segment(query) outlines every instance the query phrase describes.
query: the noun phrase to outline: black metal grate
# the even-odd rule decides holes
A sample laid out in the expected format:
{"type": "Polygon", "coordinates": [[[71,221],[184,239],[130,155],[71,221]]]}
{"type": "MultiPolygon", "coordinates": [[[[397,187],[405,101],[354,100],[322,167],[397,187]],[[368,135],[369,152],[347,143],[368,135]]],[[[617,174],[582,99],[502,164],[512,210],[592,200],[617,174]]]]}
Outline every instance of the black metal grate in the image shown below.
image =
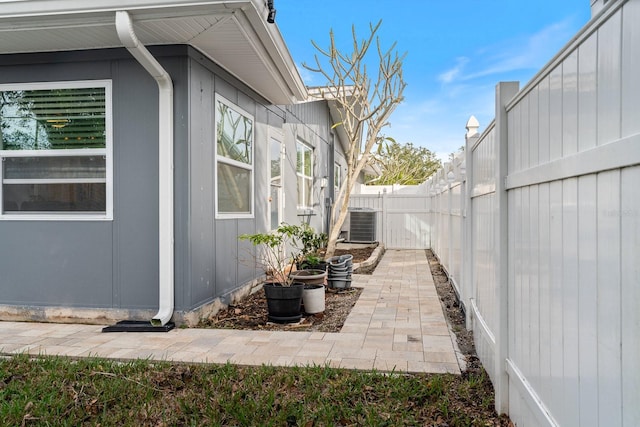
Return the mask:
{"type": "Polygon", "coordinates": [[[352,209],[350,212],[350,226],[349,241],[354,242],[370,243],[376,241],[376,213],[374,210],[366,209],[357,209],[359,210],[352,209]]]}

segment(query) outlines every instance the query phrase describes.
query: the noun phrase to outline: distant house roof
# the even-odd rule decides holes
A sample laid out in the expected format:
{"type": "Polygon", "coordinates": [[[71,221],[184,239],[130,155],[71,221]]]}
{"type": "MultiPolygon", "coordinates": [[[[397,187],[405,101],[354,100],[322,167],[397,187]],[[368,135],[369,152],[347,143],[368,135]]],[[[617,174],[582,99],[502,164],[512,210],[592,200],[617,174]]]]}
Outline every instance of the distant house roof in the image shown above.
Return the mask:
{"type": "Polygon", "coordinates": [[[75,50],[122,47],[115,29],[115,11],[124,10],[130,14],[136,32],[141,42],[146,45],[187,44],[198,50],[274,104],[287,104],[307,99],[306,89],[277,26],[266,22],[268,12],[265,1],[257,0],[213,1],[193,0],[6,0],[0,2],[0,54],[75,50]]]}
{"type": "MultiPolygon", "coordinates": [[[[328,103],[330,114],[334,125],[336,125],[335,130],[338,134],[343,149],[346,153],[348,149],[349,139],[343,125],[340,124],[343,119],[342,105],[336,100],[340,95],[340,87],[321,86],[323,87],[308,87],[309,96],[307,101],[316,101],[323,98],[328,103]]],[[[355,97],[359,94],[355,86],[343,86],[347,98],[354,100],[354,111],[357,115],[360,109],[365,108],[361,103],[367,101],[361,96],[355,97]]]]}

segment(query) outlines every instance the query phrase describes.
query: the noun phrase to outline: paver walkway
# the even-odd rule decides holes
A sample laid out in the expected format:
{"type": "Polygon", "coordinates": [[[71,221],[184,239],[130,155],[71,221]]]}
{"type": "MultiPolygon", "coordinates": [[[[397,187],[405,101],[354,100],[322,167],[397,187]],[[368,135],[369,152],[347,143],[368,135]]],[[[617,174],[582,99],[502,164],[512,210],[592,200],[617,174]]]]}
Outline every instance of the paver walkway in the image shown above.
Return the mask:
{"type": "Polygon", "coordinates": [[[144,358],[188,362],[223,363],[228,362],[246,365],[270,364],[279,366],[325,364],[341,368],[390,371],[444,373],[460,373],[453,342],[436,291],[424,251],[420,250],[387,250],[373,275],[354,275],[352,285],[365,288],[340,333],[261,331],[201,329],[175,329],[167,333],[101,333],[102,326],[90,325],[13,322],[0,322],[0,354],[24,353],[84,357],[93,356],[122,359],[144,358]]]}

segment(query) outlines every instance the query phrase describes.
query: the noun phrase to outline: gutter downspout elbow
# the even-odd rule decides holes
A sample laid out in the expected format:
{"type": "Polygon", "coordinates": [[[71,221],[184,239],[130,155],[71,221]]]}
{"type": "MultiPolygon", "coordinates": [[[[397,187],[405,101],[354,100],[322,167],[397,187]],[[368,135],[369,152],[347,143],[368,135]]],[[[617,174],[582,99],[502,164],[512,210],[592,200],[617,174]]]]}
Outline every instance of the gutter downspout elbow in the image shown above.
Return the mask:
{"type": "Polygon", "coordinates": [[[125,47],[133,56],[157,82],[159,90],[159,238],[159,309],[157,314],[151,319],[151,323],[156,326],[163,326],[173,317],[174,307],[174,181],[173,151],[174,147],[173,84],[169,74],[138,39],[135,33],[130,15],[127,11],[116,11],[115,21],[118,37],[125,47]]]}

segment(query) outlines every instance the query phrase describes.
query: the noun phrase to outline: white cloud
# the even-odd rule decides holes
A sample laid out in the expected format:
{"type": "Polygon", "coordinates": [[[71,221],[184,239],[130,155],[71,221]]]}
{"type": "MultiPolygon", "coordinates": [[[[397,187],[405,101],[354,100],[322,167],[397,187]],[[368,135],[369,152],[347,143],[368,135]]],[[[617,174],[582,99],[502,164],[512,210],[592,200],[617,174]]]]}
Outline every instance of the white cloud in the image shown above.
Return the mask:
{"type": "Polygon", "coordinates": [[[456,65],[452,68],[438,75],[438,81],[443,82],[441,83],[447,84],[452,82],[457,79],[462,72],[465,66],[469,61],[469,59],[465,57],[457,57],[456,60],[456,65]]]}
{"type": "Polygon", "coordinates": [[[473,63],[482,66],[471,70],[466,65],[472,60],[465,57],[457,59],[457,63],[455,67],[440,74],[438,80],[448,85],[457,81],[467,81],[489,76],[525,70],[536,70],[541,68],[546,62],[550,60],[560,47],[558,43],[563,43],[569,40],[573,33],[570,17],[568,19],[552,24],[531,35],[512,39],[500,44],[486,47],[478,51],[473,59],[473,63]],[[463,73],[467,69],[467,74],[463,73]]]}
{"type": "Polygon", "coordinates": [[[546,27],[534,34],[525,37],[511,39],[504,43],[487,47],[472,56],[459,57],[455,59],[455,66],[440,73],[436,79],[442,84],[437,92],[429,96],[428,100],[412,104],[403,104],[392,118],[394,126],[388,133],[401,142],[409,141],[432,150],[441,159],[445,160],[465,143],[465,125],[472,114],[479,120],[481,133],[494,118],[495,108],[495,84],[502,78],[513,80],[518,78],[527,79],[529,75],[541,68],[571,36],[570,21],[563,21],[546,27]]]}
{"type": "Polygon", "coordinates": [[[406,91],[407,99],[398,107],[390,119],[391,126],[383,130],[384,134],[393,138],[400,143],[410,142],[416,145],[425,147],[436,153],[437,157],[445,160],[465,144],[465,125],[472,114],[479,120],[481,133],[494,118],[495,85],[499,81],[506,78],[510,80],[526,79],[543,66],[572,35],[568,20],[548,26],[529,36],[510,39],[503,43],[490,46],[471,55],[460,56],[452,60],[454,65],[431,78],[436,80],[441,84],[428,93],[417,94],[406,91]]]}

